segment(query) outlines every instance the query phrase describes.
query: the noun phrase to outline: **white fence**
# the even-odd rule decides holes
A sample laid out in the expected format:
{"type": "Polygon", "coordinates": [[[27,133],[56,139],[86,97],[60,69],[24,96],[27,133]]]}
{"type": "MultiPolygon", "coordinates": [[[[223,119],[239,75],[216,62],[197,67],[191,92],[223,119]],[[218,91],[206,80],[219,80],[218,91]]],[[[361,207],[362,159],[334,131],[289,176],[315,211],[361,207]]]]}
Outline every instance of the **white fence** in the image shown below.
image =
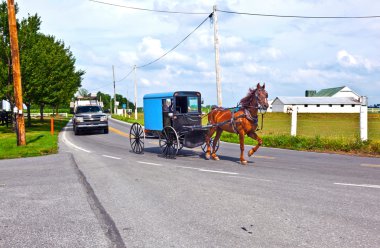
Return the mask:
{"type": "MultiPolygon", "coordinates": [[[[41,116],[40,113],[32,113],[30,114],[32,118],[40,117],[41,116]]],[[[68,114],[66,113],[57,113],[59,114],[55,114],[63,117],[68,117],[68,114]]],[[[44,118],[45,117],[49,117],[53,115],[53,113],[43,113],[44,118]]],[[[24,112],[24,116],[27,117],[27,113],[24,112]]]]}
{"type": "MultiPolygon", "coordinates": [[[[362,141],[367,141],[368,139],[368,112],[369,112],[367,104],[367,99],[366,97],[362,97],[361,102],[362,103],[360,107],[360,137],[362,141]]],[[[297,120],[298,108],[297,106],[293,106],[292,110],[291,129],[291,134],[292,136],[296,136],[297,132],[297,120]]]]}

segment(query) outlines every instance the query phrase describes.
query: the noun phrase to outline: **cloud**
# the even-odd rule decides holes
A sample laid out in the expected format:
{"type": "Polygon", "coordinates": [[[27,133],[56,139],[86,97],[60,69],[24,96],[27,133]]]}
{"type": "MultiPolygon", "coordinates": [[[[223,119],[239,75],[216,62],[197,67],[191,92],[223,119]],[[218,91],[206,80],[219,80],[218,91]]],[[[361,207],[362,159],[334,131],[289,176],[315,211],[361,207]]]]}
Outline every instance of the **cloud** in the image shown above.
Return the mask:
{"type": "Polygon", "coordinates": [[[168,83],[156,80],[150,80],[145,78],[141,78],[139,81],[139,83],[140,83],[144,86],[166,86],[167,84],[168,83]]]}
{"type": "Polygon", "coordinates": [[[351,54],[345,50],[340,50],[339,52],[338,50],[337,57],[338,63],[343,67],[365,68],[367,71],[371,71],[375,68],[379,66],[377,65],[369,60],[370,59],[363,58],[359,56],[355,56],[351,54]]]}

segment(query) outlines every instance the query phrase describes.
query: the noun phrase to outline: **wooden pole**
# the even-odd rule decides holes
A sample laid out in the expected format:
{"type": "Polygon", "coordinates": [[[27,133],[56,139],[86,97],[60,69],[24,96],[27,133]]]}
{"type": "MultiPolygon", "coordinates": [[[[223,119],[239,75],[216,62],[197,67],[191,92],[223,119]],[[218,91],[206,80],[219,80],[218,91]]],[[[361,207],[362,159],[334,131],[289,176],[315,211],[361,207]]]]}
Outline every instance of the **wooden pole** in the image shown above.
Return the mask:
{"type": "Polygon", "coordinates": [[[217,104],[220,108],[222,105],[222,92],[221,88],[220,71],[220,67],[219,62],[220,58],[219,53],[219,44],[218,29],[218,25],[217,20],[218,22],[216,11],[217,7],[215,4],[213,7],[213,15],[214,33],[214,37],[215,57],[215,61],[216,79],[217,99],[217,104]]]}
{"type": "Polygon", "coordinates": [[[55,117],[51,116],[51,135],[54,135],[54,118],[55,117]]]}
{"type": "Polygon", "coordinates": [[[114,66],[112,66],[113,74],[113,79],[114,95],[114,114],[117,114],[117,110],[116,97],[116,92],[115,83],[115,79],[114,66]]]}
{"type": "Polygon", "coordinates": [[[16,116],[17,134],[17,145],[22,146],[26,145],[25,125],[23,113],[23,108],[22,89],[20,67],[19,50],[18,43],[18,39],[16,21],[15,9],[14,0],[7,0],[8,8],[8,15],[10,39],[12,63],[13,77],[14,89],[15,103],[16,107],[14,110],[16,116]]]}

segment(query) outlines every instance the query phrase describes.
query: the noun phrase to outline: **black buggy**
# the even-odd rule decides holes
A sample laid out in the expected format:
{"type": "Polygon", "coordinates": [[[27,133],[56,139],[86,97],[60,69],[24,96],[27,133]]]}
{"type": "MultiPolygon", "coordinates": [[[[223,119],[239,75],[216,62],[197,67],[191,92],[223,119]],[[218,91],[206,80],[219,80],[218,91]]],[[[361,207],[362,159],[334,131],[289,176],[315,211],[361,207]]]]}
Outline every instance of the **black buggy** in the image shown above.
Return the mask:
{"type": "MultiPolygon", "coordinates": [[[[202,150],[205,151],[205,138],[211,125],[202,125],[201,96],[200,92],[190,91],[178,91],[173,92],[150,94],[145,95],[143,99],[144,115],[144,127],[137,123],[133,124],[130,131],[130,144],[133,152],[138,153],[143,153],[146,134],[150,136],[154,136],[159,138],[159,144],[163,156],[169,158],[174,158],[183,147],[192,148],[202,146],[202,150]]],[[[219,148],[219,141],[216,147],[219,148]]]]}

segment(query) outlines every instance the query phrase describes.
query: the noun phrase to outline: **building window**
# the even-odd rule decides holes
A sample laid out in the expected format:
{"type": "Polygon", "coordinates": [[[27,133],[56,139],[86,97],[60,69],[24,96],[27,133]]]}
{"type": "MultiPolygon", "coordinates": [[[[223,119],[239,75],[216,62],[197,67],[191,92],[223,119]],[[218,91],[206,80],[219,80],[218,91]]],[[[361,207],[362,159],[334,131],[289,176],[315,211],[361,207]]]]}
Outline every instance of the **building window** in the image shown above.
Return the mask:
{"type": "Polygon", "coordinates": [[[339,105],[342,107],[344,107],[344,104],[339,105]]]}
{"type": "Polygon", "coordinates": [[[332,104],[329,104],[329,107],[332,107],[332,104]]]}
{"type": "Polygon", "coordinates": [[[315,105],[318,107],[320,107],[320,104],[315,105]]]}
{"type": "Polygon", "coordinates": [[[308,107],[307,103],[306,105],[305,103],[304,107],[308,107]]]}

